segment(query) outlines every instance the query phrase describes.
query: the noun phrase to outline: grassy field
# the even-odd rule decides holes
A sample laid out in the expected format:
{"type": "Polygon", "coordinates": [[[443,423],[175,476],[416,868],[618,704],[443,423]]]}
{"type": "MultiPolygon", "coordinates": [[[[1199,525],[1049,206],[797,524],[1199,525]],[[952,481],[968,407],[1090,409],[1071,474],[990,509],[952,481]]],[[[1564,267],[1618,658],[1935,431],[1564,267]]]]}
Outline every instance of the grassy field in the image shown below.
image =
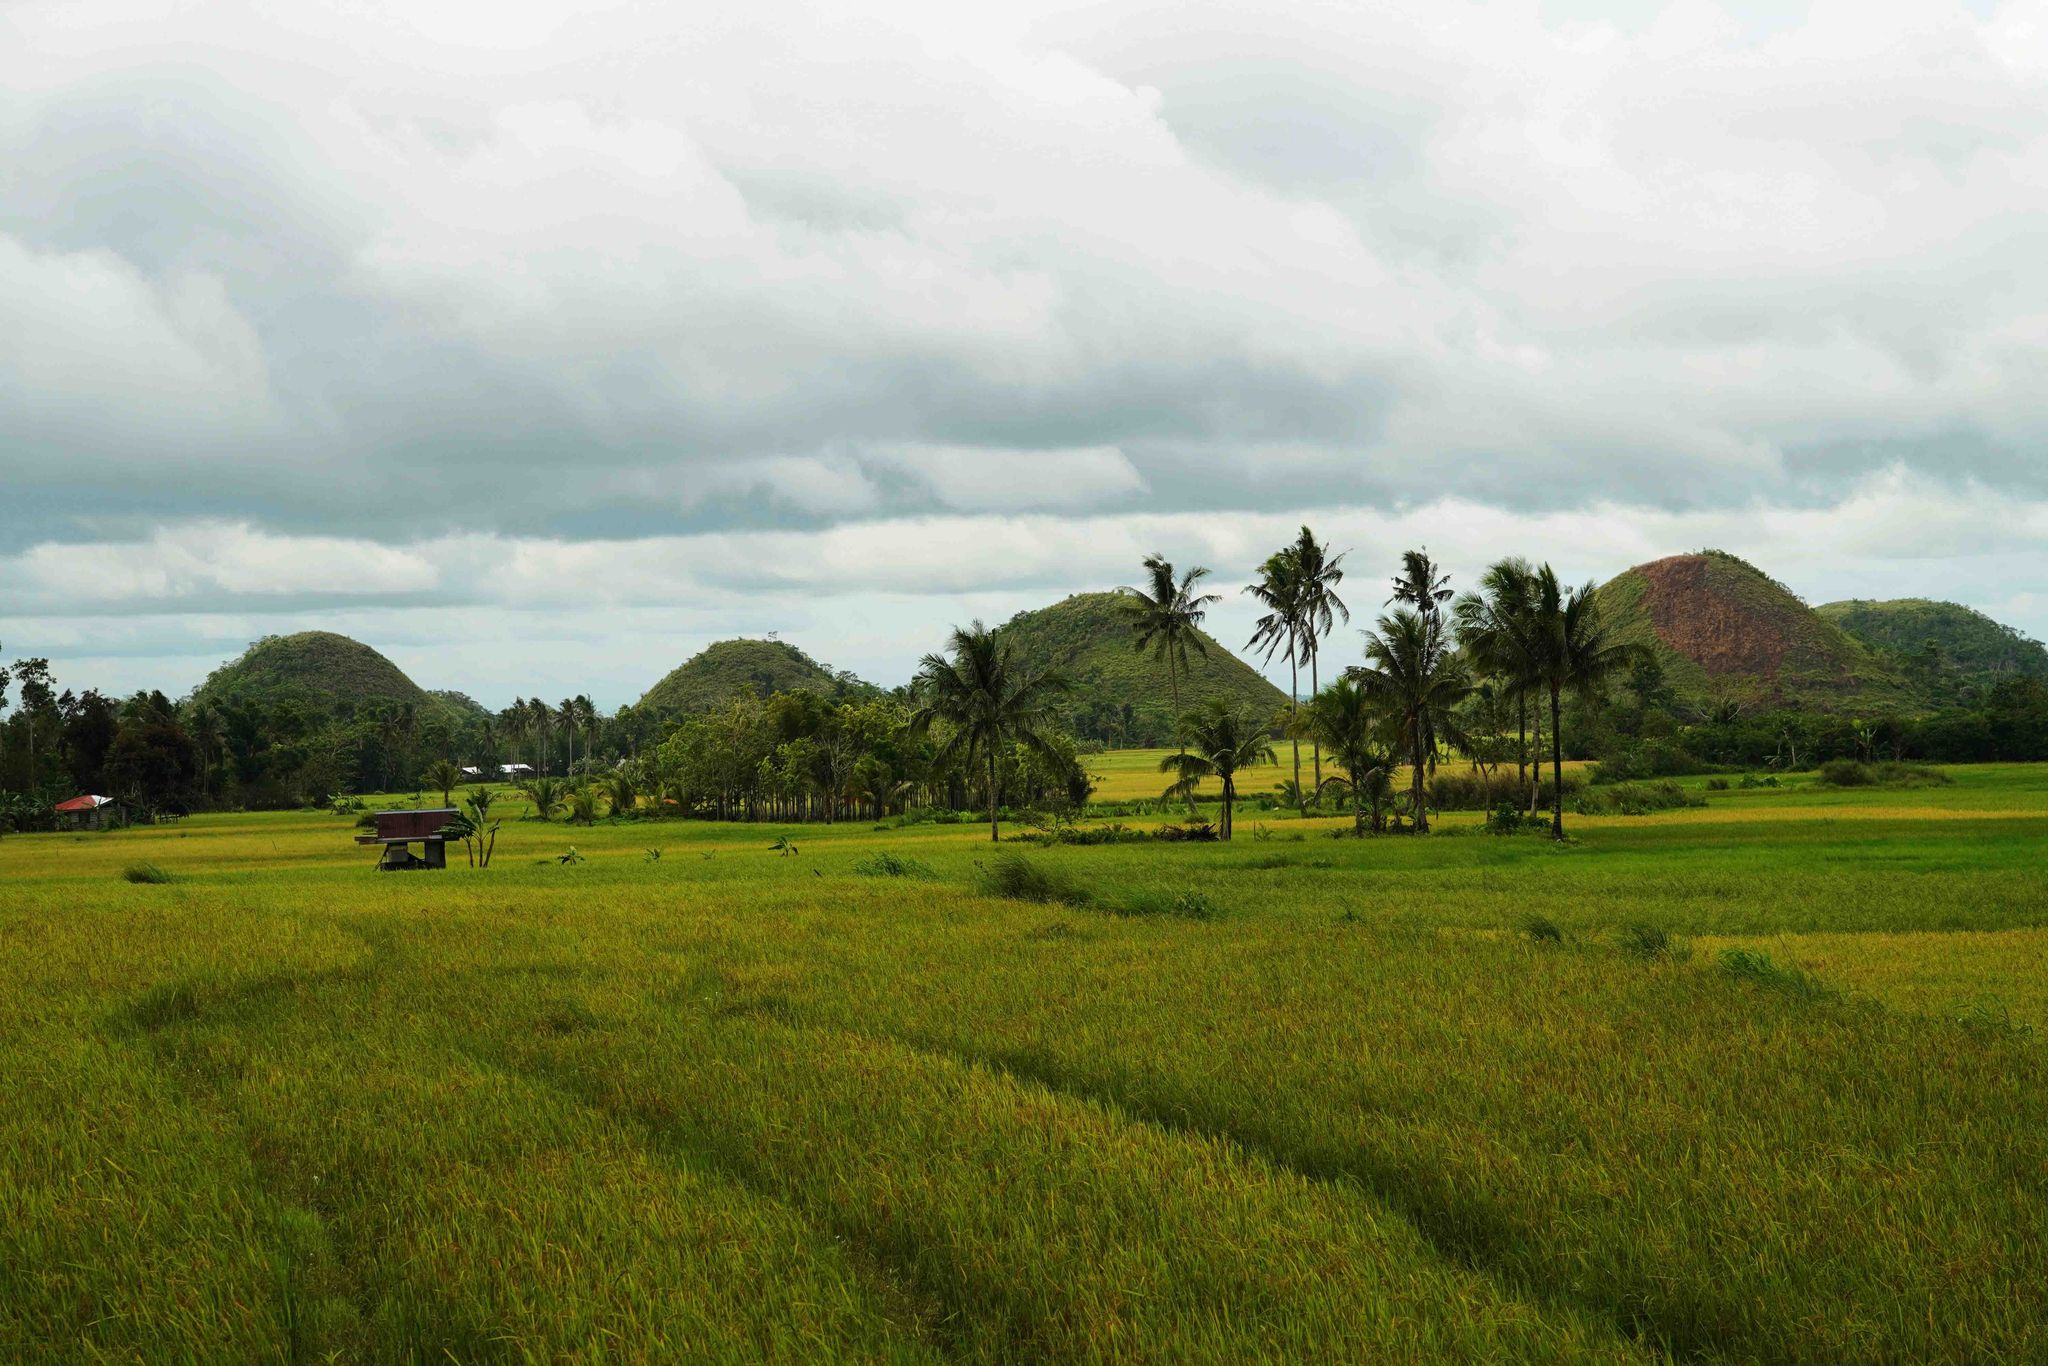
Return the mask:
{"type": "Polygon", "coordinates": [[[88,1359],[1475,1360],[2019,1361],[2048,1359],[2048,972],[2048,768],[1982,767],[1939,789],[1831,792],[1804,785],[1710,794],[1708,807],[1642,818],[1573,819],[1574,844],[1488,836],[1456,815],[1431,839],[1328,839],[1340,822],[1275,816],[1232,846],[1120,845],[1029,852],[1090,895],[1082,904],[1032,904],[977,890],[994,853],[976,825],[896,828],[507,823],[491,870],[379,876],[343,818],[306,813],[203,817],[158,830],[0,839],[0,1359],[88,1359]],[[172,880],[125,881],[144,862],[172,880]]]}

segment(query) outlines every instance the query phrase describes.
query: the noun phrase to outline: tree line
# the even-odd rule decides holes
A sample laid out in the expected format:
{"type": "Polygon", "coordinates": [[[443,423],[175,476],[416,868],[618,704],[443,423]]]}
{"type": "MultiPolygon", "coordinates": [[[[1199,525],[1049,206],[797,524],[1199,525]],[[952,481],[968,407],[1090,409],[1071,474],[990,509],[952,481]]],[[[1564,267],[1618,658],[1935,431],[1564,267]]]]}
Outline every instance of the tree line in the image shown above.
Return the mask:
{"type": "MultiPolygon", "coordinates": [[[[320,805],[351,791],[452,791],[521,764],[539,815],[582,820],[627,813],[802,822],[978,812],[998,838],[1005,808],[1077,812],[1091,793],[1068,682],[979,622],[956,628],[903,688],[742,694],[717,709],[683,715],[630,705],[606,714],[581,693],[552,704],[523,696],[495,714],[451,694],[444,705],[285,694],[206,693],[176,703],[157,690],[118,699],[62,687],[40,657],[0,667],[0,829],[48,828],[56,799],[89,791],[115,797],[137,812],[320,805]]],[[[1183,708],[1193,662],[1208,651],[1202,624],[1219,601],[1208,569],[1147,556],[1138,583],[1118,590],[1130,646],[1164,665],[1159,706],[1175,718],[1160,798],[1199,819],[1201,784],[1217,786],[1215,833],[1229,838],[1249,774],[1289,753],[1277,797],[1294,810],[1347,810],[1357,833],[1430,829],[1432,774],[1451,761],[1478,773],[1491,804],[1532,818],[1547,790],[1551,834],[1564,833],[1565,759],[1600,759],[1603,777],[1660,777],[1718,766],[1805,767],[1836,758],[2048,759],[2048,686],[2024,677],[1970,684],[1929,648],[1909,661],[1941,703],[1929,713],[1871,718],[1752,708],[1724,698],[1690,711],[1678,703],[1654,653],[1613,637],[1590,585],[1566,585],[1549,565],[1502,558],[1461,594],[1424,549],[1405,552],[1355,656],[1332,663],[1330,653],[1353,613],[1345,599],[1347,560],[1304,529],[1263,561],[1245,592],[1262,609],[1245,648],[1268,668],[1286,663],[1289,699],[1278,717],[1220,703],[1183,708]]]]}

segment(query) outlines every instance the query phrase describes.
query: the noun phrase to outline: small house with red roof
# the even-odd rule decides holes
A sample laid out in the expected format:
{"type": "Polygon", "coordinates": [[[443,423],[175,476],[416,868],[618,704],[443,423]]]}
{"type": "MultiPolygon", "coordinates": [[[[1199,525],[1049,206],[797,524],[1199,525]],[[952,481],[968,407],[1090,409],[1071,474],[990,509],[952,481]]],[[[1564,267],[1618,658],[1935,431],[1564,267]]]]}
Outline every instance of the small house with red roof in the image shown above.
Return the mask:
{"type": "Polygon", "coordinates": [[[116,816],[114,799],[105,796],[86,794],[56,804],[54,810],[61,823],[74,830],[100,830],[116,816]]]}

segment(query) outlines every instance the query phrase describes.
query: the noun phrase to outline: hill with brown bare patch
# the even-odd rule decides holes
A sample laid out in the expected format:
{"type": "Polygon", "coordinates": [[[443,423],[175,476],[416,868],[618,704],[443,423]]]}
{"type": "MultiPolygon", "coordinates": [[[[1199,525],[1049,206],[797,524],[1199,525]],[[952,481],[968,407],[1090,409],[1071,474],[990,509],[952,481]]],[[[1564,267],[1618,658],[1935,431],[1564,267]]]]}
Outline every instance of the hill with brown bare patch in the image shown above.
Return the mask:
{"type": "Polygon", "coordinates": [[[1648,643],[1664,665],[1666,677],[1683,702],[1701,709],[1724,697],[1752,705],[1794,706],[1836,711],[1896,711],[1916,705],[1912,689],[1887,662],[1755,566],[1724,552],[1710,550],[1651,561],[1624,572],[1597,590],[1601,608],[1623,637],[1648,643]]]}

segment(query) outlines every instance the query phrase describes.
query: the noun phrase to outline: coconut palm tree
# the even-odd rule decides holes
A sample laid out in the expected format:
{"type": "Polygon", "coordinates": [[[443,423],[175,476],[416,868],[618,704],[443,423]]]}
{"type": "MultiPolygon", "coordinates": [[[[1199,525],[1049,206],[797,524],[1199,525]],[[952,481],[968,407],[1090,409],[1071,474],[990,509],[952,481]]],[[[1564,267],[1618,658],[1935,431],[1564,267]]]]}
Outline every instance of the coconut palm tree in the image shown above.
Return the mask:
{"type": "Polygon", "coordinates": [[[519,789],[533,805],[536,816],[544,822],[549,821],[564,806],[565,788],[551,776],[541,775],[530,779],[521,785],[519,789]]]}
{"type": "Polygon", "coordinates": [[[916,685],[921,702],[909,719],[910,735],[922,739],[936,721],[946,728],[933,756],[936,766],[958,759],[971,769],[979,763],[985,770],[991,841],[1000,840],[999,762],[1014,744],[1047,757],[1058,757],[1050,739],[1055,722],[1052,702],[1066,687],[1064,680],[1049,672],[1029,673],[1019,665],[1009,647],[978,620],[966,628],[954,627],[949,642],[949,655],[929,654],[922,659],[916,685]]]}
{"type": "Polygon", "coordinates": [[[1289,710],[1289,731],[1293,758],[1293,790],[1298,810],[1305,814],[1306,801],[1301,785],[1298,667],[1302,654],[1299,644],[1303,626],[1303,596],[1300,569],[1295,547],[1291,546],[1273,554],[1262,564],[1260,581],[1244,589],[1269,610],[1257,622],[1247,650],[1263,649],[1262,662],[1270,663],[1273,654],[1284,646],[1290,669],[1289,710]]]}
{"type": "Polygon", "coordinates": [[[461,775],[459,767],[451,761],[445,758],[429,764],[421,775],[419,781],[424,785],[441,791],[443,807],[451,806],[451,790],[460,783],[461,775]]]}
{"type": "MultiPolygon", "coordinates": [[[[1172,710],[1177,717],[1181,714],[1180,679],[1189,671],[1188,652],[1191,647],[1206,658],[1207,650],[1199,628],[1210,606],[1220,601],[1220,595],[1199,593],[1199,585],[1210,573],[1206,567],[1194,566],[1176,580],[1174,565],[1156,552],[1142,561],[1148,577],[1144,588],[1123,587],[1118,590],[1123,597],[1134,636],[1134,648],[1140,652],[1148,650],[1167,663],[1172,710]]],[[[1190,811],[1195,809],[1189,792],[1190,811]]]]}
{"type": "Polygon", "coordinates": [[[1218,833],[1225,842],[1232,838],[1234,805],[1237,798],[1236,774],[1259,764],[1277,762],[1267,724],[1247,709],[1233,708],[1218,698],[1201,710],[1184,716],[1179,727],[1185,751],[1161,761],[1160,770],[1177,774],[1176,788],[1213,776],[1221,781],[1221,816],[1218,833]]]}
{"type": "Polygon", "coordinates": [[[1646,651],[1639,643],[1617,639],[1601,615],[1591,582],[1575,589],[1564,589],[1548,563],[1535,572],[1532,593],[1533,676],[1547,694],[1550,714],[1550,737],[1553,767],[1553,839],[1564,839],[1562,790],[1561,697],[1567,690],[1580,697],[1592,697],[1636,664],[1646,651]]]}
{"type": "Polygon", "coordinates": [[[1391,713],[1410,763],[1414,833],[1428,833],[1424,775],[1433,762],[1440,738],[1456,742],[1458,735],[1453,709],[1473,688],[1463,662],[1453,653],[1441,612],[1424,612],[1404,607],[1380,618],[1365,644],[1368,663],[1352,672],[1376,705],[1391,713]]]}
{"type": "Polygon", "coordinates": [[[1392,594],[1384,605],[1404,604],[1425,617],[1436,615],[1453,596],[1447,573],[1440,573],[1425,549],[1403,552],[1403,572],[1392,580],[1392,594]]]}
{"type": "Polygon", "coordinates": [[[1366,801],[1371,798],[1374,808],[1373,829],[1380,828],[1378,805],[1387,786],[1390,766],[1387,750],[1388,714],[1379,709],[1371,692],[1353,677],[1339,677],[1330,689],[1317,693],[1311,700],[1307,723],[1320,742],[1330,748],[1334,765],[1343,770],[1354,813],[1354,833],[1362,836],[1366,829],[1366,801]]]}
{"type": "Polygon", "coordinates": [[[620,768],[615,770],[606,778],[604,786],[611,814],[615,816],[632,815],[636,809],[639,795],[639,786],[630,768],[620,768]]]}
{"type": "MultiPolygon", "coordinates": [[[[1331,555],[1326,545],[1319,544],[1305,524],[1291,550],[1297,581],[1300,644],[1311,671],[1311,696],[1319,695],[1319,652],[1322,639],[1330,635],[1340,620],[1347,625],[1351,620],[1348,607],[1335,590],[1344,577],[1341,565],[1347,551],[1331,555]]],[[[1322,779],[1320,741],[1312,739],[1315,785],[1319,793],[1322,779]]]]}
{"type": "Polygon", "coordinates": [[[1522,806],[1533,811],[1534,800],[1529,763],[1528,726],[1528,699],[1537,686],[1534,670],[1534,600],[1535,572],[1526,560],[1511,556],[1494,564],[1481,576],[1479,592],[1458,597],[1453,610],[1461,643],[1480,669],[1499,680],[1506,694],[1515,700],[1517,708],[1518,789],[1522,806]]]}

